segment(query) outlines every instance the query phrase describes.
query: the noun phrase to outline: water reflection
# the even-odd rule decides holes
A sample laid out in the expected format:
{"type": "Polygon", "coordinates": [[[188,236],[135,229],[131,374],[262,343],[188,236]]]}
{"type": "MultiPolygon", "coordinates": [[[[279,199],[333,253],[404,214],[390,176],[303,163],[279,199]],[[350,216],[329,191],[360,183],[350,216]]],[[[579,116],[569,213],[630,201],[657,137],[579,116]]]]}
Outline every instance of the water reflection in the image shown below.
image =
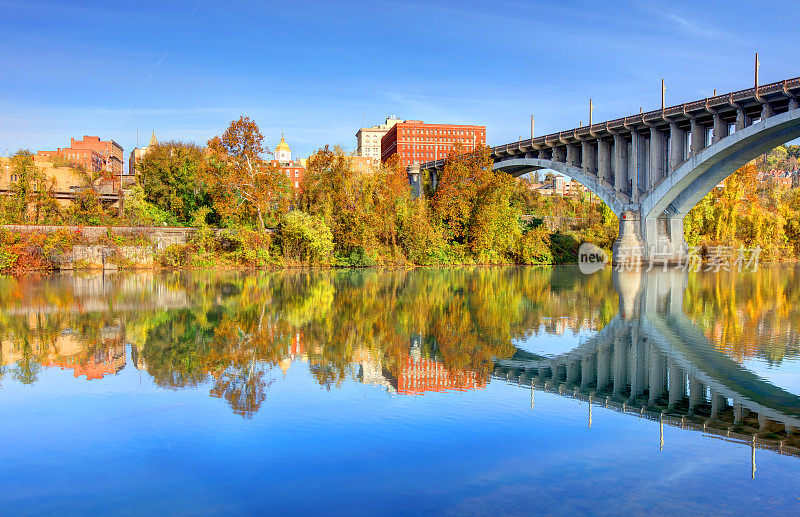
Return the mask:
{"type": "Polygon", "coordinates": [[[688,274],[678,271],[614,274],[609,270],[585,277],[573,269],[478,268],[399,271],[357,271],[259,274],[207,273],[162,275],[146,274],[12,279],[0,277],[0,385],[5,382],[35,383],[44,368],[63,368],[80,379],[96,380],[121,371],[128,361],[164,389],[199,388],[226,402],[236,414],[249,419],[267,403],[271,387],[298,362],[305,363],[316,382],[330,391],[350,378],[401,395],[485,389],[492,378],[502,378],[532,389],[531,402],[537,389],[583,400],[598,405],[677,426],[787,454],[799,455],[800,398],[742,365],[756,360],[776,372],[799,359],[798,333],[800,285],[796,270],[769,270],[751,274],[688,274]],[[567,336],[557,353],[532,353],[517,345],[547,336],[567,336]]]}
{"type": "MultiPolygon", "coordinates": [[[[653,271],[646,275],[631,272],[615,273],[614,283],[619,295],[620,312],[601,330],[575,348],[553,357],[542,357],[520,351],[510,359],[498,359],[494,375],[531,387],[531,403],[534,404],[534,390],[539,389],[588,402],[590,427],[592,404],[661,422],[661,444],[663,448],[663,423],[699,431],[708,435],[751,444],[753,450],[751,475],[755,476],[755,448],[767,448],[783,454],[800,455],[800,397],[759,377],[731,358],[729,343],[714,343],[684,312],[684,300],[692,300],[691,306],[702,305],[686,294],[687,274],[679,270],[653,271]]],[[[774,339],[769,339],[761,347],[749,346],[752,357],[774,352],[774,339]]],[[[785,343],[779,358],[769,357],[773,362],[796,356],[797,350],[785,343]]],[[[723,315],[713,327],[728,326],[723,315]]],[[[778,329],[791,333],[791,326],[777,325],[778,329]]],[[[762,336],[768,334],[761,325],[756,331],[762,336]]],[[[741,348],[735,346],[735,357],[741,355],[741,348]]]]}

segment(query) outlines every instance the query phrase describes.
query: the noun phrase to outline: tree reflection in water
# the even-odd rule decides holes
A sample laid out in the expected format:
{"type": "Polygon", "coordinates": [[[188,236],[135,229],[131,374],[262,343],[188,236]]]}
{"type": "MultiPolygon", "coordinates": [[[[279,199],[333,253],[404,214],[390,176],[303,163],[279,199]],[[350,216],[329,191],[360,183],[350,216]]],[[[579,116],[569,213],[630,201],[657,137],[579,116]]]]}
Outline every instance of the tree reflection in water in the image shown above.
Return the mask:
{"type": "MultiPolygon", "coordinates": [[[[572,268],[488,268],[484,267],[385,271],[367,270],[258,273],[229,273],[209,272],[164,274],[142,273],[88,277],[0,278],[0,322],[1,372],[11,371],[14,379],[32,384],[44,365],[73,369],[76,377],[96,378],[117,372],[124,366],[126,344],[135,367],[148,373],[157,385],[169,389],[208,385],[212,396],[224,399],[238,416],[251,417],[261,408],[273,383],[296,360],[306,361],[314,380],[330,390],[349,378],[379,384],[402,393],[419,393],[429,390],[482,388],[488,382],[497,360],[512,357],[517,350],[513,343],[542,331],[553,317],[567,317],[571,328],[599,330],[618,312],[618,299],[609,270],[585,277],[572,268]]],[[[737,360],[756,354],[776,361],[798,354],[796,339],[782,342],[760,338],[745,346],[736,345],[747,337],[736,326],[742,313],[753,321],[769,320],[773,328],[796,335],[798,318],[785,318],[800,305],[797,277],[782,281],[766,272],[756,278],[692,276],[686,294],[686,311],[720,347],[737,360]],[[746,284],[748,289],[720,289],[731,282],[746,284]]]]}

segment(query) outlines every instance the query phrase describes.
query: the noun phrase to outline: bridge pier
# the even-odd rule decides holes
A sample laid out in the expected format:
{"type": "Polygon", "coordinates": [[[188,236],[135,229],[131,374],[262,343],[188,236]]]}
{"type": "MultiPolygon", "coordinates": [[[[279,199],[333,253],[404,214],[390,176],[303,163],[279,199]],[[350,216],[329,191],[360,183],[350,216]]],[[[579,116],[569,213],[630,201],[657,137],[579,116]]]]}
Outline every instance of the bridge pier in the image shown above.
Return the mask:
{"type": "Polygon", "coordinates": [[[621,215],[619,225],[619,235],[612,248],[612,262],[619,265],[629,265],[633,267],[645,264],[654,263],[654,265],[677,264],[685,261],[688,248],[683,231],[684,214],[651,218],[642,218],[641,214],[629,209],[621,215]]]}

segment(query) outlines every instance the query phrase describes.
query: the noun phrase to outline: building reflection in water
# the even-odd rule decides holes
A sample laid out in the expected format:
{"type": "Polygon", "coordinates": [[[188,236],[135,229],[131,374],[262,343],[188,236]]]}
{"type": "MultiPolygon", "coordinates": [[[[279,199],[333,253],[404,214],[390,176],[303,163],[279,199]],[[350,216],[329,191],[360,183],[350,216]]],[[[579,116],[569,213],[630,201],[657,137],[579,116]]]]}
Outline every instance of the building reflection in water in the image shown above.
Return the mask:
{"type": "Polygon", "coordinates": [[[59,367],[91,381],[115,374],[125,367],[127,347],[134,367],[149,374],[157,385],[174,389],[209,386],[209,395],[225,400],[236,414],[252,418],[264,404],[271,385],[289,372],[295,362],[304,363],[315,380],[329,389],[350,378],[402,396],[484,389],[493,377],[531,389],[531,407],[535,407],[535,391],[544,391],[588,403],[588,425],[602,416],[592,409],[599,407],[659,422],[660,447],[664,448],[663,425],[675,426],[751,446],[753,463],[757,448],[800,457],[800,398],[743,368],[742,357],[763,357],[772,364],[800,356],[796,343],[799,275],[765,272],[743,284],[745,288],[719,289],[731,278],[687,276],[682,270],[616,273],[606,270],[587,277],[570,270],[478,269],[245,275],[230,274],[120,275],[34,279],[0,279],[0,359],[16,381],[35,383],[42,367],[59,367]],[[564,336],[570,330],[575,334],[595,333],[566,352],[547,357],[516,348],[512,343],[524,338],[536,340],[537,332],[564,336]],[[755,340],[736,324],[743,313],[758,334],[755,340]],[[749,291],[746,300],[722,298],[719,293],[749,291]],[[769,331],[790,337],[782,347],[769,331]]]}

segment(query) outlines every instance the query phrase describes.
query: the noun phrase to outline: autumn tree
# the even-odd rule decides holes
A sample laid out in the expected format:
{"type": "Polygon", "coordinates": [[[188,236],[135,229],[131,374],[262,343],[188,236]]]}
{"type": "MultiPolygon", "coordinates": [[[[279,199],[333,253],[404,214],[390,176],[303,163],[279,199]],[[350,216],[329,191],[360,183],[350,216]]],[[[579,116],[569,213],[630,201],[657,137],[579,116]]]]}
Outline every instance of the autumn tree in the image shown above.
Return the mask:
{"type": "Polygon", "coordinates": [[[451,238],[461,243],[466,243],[476,202],[493,177],[492,166],[488,147],[480,146],[475,151],[468,153],[461,153],[459,148],[446,160],[444,169],[438,179],[436,189],[432,201],[433,212],[445,225],[451,238]]]}
{"type": "Polygon", "coordinates": [[[203,177],[205,162],[204,149],[190,143],[176,142],[169,142],[152,146],[146,155],[137,165],[139,180],[144,190],[145,200],[163,211],[171,212],[183,224],[189,223],[199,208],[210,205],[210,196],[203,177]]]}
{"type": "Polygon", "coordinates": [[[17,222],[27,222],[38,223],[51,220],[59,216],[59,210],[54,191],[54,180],[46,175],[43,170],[35,165],[32,153],[27,150],[20,150],[9,159],[10,174],[14,180],[10,186],[10,200],[7,207],[8,218],[17,222]]]}
{"type": "Polygon", "coordinates": [[[400,230],[409,208],[411,192],[406,172],[397,159],[391,159],[379,169],[369,172],[360,170],[354,166],[353,158],[344,154],[341,148],[330,148],[326,146],[309,158],[299,200],[300,209],[320,218],[332,229],[337,254],[343,258],[343,265],[369,265],[390,261],[404,261],[400,247],[400,230]]]}
{"type": "Polygon", "coordinates": [[[270,152],[263,142],[263,136],[255,122],[248,117],[241,116],[237,121],[232,121],[224,133],[207,141],[210,154],[207,170],[207,178],[213,193],[215,208],[224,219],[246,222],[254,216],[260,230],[265,229],[267,217],[272,222],[276,221],[280,214],[287,210],[291,199],[291,193],[287,179],[280,169],[269,164],[263,157],[270,152]]]}

